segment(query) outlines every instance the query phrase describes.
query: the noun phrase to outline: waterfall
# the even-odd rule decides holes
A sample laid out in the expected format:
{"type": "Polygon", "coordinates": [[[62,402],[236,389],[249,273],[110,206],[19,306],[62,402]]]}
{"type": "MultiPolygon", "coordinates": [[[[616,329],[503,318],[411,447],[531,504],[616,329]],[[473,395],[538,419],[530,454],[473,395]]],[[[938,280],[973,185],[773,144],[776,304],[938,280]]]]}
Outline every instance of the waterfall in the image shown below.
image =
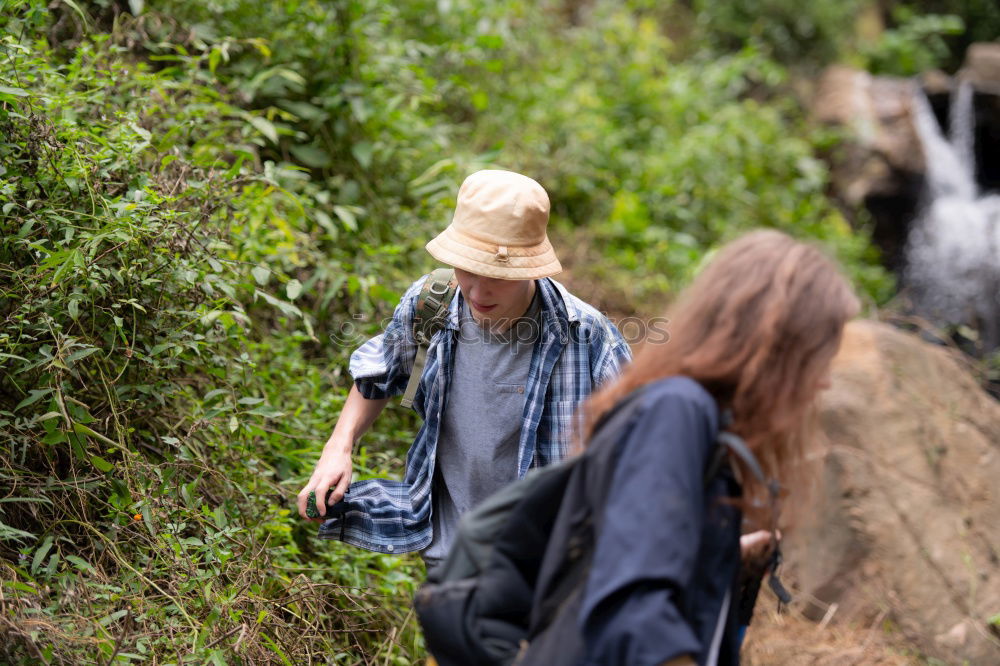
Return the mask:
{"type": "Polygon", "coordinates": [[[975,179],[973,90],[968,82],[962,82],[952,98],[950,107],[949,136],[945,137],[922,90],[915,85],[913,101],[913,120],[924,153],[926,165],[926,190],[925,199],[912,225],[907,244],[904,284],[912,299],[916,313],[939,326],[968,325],[980,331],[983,352],[1000,347],[1000,200],[1000,196],[991,194],[979,196],[975,179]]]}

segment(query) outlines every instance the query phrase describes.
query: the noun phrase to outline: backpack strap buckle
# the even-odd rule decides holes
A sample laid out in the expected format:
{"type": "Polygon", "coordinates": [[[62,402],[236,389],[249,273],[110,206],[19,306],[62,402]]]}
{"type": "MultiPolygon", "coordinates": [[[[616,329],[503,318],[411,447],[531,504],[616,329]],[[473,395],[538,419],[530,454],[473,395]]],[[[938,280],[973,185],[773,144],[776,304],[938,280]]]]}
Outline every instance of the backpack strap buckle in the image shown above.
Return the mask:
{"type": "Polygon", "coordinates": [[[457,287],[454,269],[441,268],[432,272],[424,283],[417,301],[412,326],[412,334],[417,344],[417,349],[410,375],[401,403],[405,407],[411,407],[426,363],[427,354],[431,340],[436,332],[444,328],[447,318],[447,313],[457,287]]]}

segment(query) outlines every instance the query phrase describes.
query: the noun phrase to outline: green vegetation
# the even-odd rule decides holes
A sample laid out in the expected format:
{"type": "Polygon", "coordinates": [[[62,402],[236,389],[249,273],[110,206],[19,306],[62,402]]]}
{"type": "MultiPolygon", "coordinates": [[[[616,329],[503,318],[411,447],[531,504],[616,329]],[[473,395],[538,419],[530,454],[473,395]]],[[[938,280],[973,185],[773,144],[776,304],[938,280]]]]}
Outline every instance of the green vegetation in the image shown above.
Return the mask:
{"type": "MultiPolygon", "coordinates": [[[[831,140],[809,127],[793,94],[788,60],[805,44],[814,67],[849,43],[846,4],[822,1],[792,29],[785,24],[803,5],[752,21],[751,36],[738,31],[749,3],[532,3],[514,0],[385,3],[377,0],[159,2],[7,0],[0,21],[0,610],[0,661],[7,663],[415,663],[423,646],[408,603],[423,573],[417,556],[387,557],[316,540],[314,526],[297,519],[292,503],[334,422],[349,385],[346,360],[358,341],[375,332],[408,282],[432,266],[421,245],[447,222],[459,181],[472,170],[494,164],[535,176],[551,193],[562,250],[577,276],[602,283],[632,309],[655,309],[719,243],[749,227],[774,226],[828,243],[873,302],[885,299],[893,287],[869,245],[825,196],[829,174],[813,154],[831,140]]],[[[398,474],[416,423],[406,411],[392,406],[355,457],[357,475],[398,474]]]]}
{"type": "Polygon", "coordinates": [[[893,15],[898,26],[884,32],[879,41],[862,50],[863,61],[867,68],[874,73],[907,76],[913,76],[933,68],[949,58],[950,52],[946,37],[962,34],[966,28],[962,19],[954,15],[918,15],[909,8],[904,6],[897,8],[893,15]]]}

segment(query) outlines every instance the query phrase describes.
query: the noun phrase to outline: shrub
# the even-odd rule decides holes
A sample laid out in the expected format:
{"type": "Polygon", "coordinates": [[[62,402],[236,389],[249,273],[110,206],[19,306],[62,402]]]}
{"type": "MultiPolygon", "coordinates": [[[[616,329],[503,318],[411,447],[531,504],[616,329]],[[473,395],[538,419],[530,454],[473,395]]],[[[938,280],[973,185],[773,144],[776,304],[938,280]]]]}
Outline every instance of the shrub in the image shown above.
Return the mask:
{"type": "Polygon", "coordinates": [[[308,529],[289,517],[289,490],[279,483],[301,466],[301,449],[314,448],[342,401],[343,378],[310,366],[305,353],[322,347],[311,318],[292,301],[322,303],[304,291],[321,280],[340,280],[326,306],[349,310],[337,297],[372,309],[381,296],[336,270],[309,272],[304,267],[349,265],[363,249],[364,232],[354,246],[338,237],[356,232],[345,215],[317,221],[322,198],[295,166],[260,160],[268,132],[260,116],[235,106],[229,93],[184,73],[200,66],[199,57],[179,57],[157,72],[101,34],[79,43],[62,63],[41,38],[18,40],[10,29],[3,39],[0,198],[2,212],[0,374],[0,474],[7,489],[0,507],[0,578],[4,587],[3,660],[15,663],[156,660],[223,662],[232,653],[249,662],[322,660],[353,661],[360,654],[384,654],[407,664],[422,650],[401,602],[414,592],[415,561],[316,547],[308,529]],[[311,627],[312,641],[299,641],[304,626],[311,627]]]}

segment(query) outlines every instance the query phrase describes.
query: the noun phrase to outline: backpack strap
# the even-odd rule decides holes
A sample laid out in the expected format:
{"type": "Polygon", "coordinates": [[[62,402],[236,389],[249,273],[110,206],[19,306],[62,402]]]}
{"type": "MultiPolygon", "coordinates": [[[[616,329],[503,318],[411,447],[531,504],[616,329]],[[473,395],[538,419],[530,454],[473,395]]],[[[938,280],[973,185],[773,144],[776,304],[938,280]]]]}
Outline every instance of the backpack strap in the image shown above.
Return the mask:
{"type": "Polygon", "coordinates": [[[720,413],[720,427],[716,441],[720,446],[716,446],[711,460],[705,471],[703,481],[707,483],[716,475],[728,456],[730,451],[740,458],[757,480],[771,492],[776,493],[778,489],[773,481],[769,482],[758,461],[744,439],[727,429],[732,425],[733,419],[732,413],[728,408],[720,413]]]}
{"type": "MultiPolygon", "coordinates": [[[[769,575],[768,584],[779,600],[779,611],[782,604],[788,604],[791,600],[791,596],[778,577],[777,570],[783,561],[777,536],[777,520],[778,510],[777,506],[780,490],[780,485],[777,480],[767,478],[759,462],[743,438],[728,430],[720,430],[717,436],[717,446],[711,462],[706,470],[704,479],[706,483],[715,475],[728,456],[730,452],[742,460],[746,467],[767,490],[770,507],[771,556],[765,570],[769,575]]],[[[726,429],[732,422],[732,414],[727,410],[722,414],[721,425],[726,429]]],[[[756,589],[752,593],[756,599],[756,589]]]]}
{"type": "Polygon", "coordinates": [[[411,407],[425,366],[428,349],[433,336],[445,326],[449,307],[457,289],[457,281],[453,268],[440,268],[433,271],[425,281],[418,297],[412,327],[412,332],[418,346],[411,372],[401,403],[405,407],[411,407]]]}

